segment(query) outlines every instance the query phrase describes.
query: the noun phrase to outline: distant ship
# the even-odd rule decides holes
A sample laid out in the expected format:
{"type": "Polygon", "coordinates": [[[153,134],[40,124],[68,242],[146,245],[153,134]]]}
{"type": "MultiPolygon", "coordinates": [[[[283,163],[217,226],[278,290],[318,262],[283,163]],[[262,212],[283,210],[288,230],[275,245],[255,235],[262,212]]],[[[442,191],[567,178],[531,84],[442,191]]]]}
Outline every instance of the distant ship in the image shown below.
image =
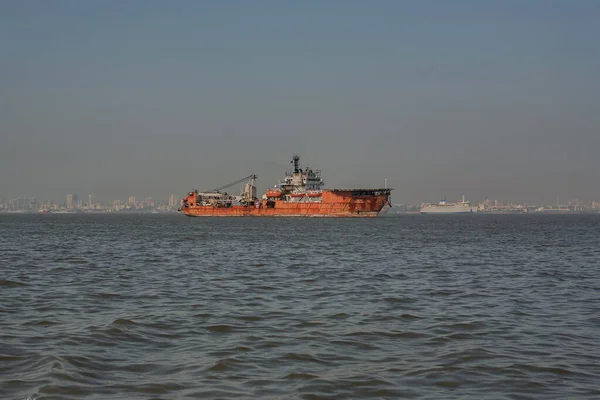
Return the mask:
{"type": "Polygon", "coordinates": [[[298,155],[294,155],[291,162],[294,166],[291,172],[286,173],[285,179],[268,190],[260,198],[256,197],[255,175],[251,175],[233,183],[206,192],[190,191],[183,200],[179,211],[189,217],[216,216],[264,216],[281,217],[285,216],[296,217],[375,217],[389,201],[391,189],[385,188],[333,189],[323,189],[324,183],[319,171],[308,168],[301,168],[298,155]],[[234,196],[222,191],[227,188],[245,182],[243,193],[239,196],[234,196]]]}
{"type": "Polygon", "coordinates": [[[436,204],[426,203],[422,204],[421,209],[421,214],[456,214],[473,213],[477,212],[477,207],[471,205],[469,201],[465,200],[465,196],[462,196],[462,200],[454,203],[448,203],[445,199],[436,204]]]}

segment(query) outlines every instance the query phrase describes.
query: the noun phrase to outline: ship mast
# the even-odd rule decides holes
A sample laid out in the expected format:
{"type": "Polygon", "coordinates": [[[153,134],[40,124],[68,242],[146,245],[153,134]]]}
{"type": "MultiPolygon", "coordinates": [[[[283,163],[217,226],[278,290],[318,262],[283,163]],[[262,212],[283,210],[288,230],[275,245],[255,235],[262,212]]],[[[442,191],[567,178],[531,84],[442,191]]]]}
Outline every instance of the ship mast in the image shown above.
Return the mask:
{"type": "Polygon", "coordinates": [[[298,173],[299,171],[299,159],[300,159],[298,155],[294,154],[293,158],[294,159],[290,162],[294,164],[294,173],[298,173]]]}

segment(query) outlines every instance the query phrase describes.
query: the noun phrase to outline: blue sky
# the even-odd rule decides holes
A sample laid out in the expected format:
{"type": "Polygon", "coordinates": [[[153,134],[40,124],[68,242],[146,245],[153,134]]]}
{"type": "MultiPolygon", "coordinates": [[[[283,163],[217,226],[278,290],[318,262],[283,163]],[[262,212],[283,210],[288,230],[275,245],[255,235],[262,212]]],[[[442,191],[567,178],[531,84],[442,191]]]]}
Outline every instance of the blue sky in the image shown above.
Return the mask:
{"type": "Polygon", "coordinates": [[[0,196],[36,195],[62,198],[64,192],[94,192],[101,198],[150,195],[160,197],[198,187],[211,187],[256,172],[264,188],[280,177],[292,152],[300,152],[307,161],[321,167],[329,186],[376,185],[387,174],[400,202],[427,201],[466,193],[473,198],[495,197],[539,201],[571,196],[599,200],[598,124],[600,1],[507,1],[125,1],[8,1],[0,3],[0,93],[0,134],[5,143],[0,152],[0,169],[7,170],[26,161],[27,167],[1,177],[0,196]],[[206,173],[190,175],[180,172],[193,165],[206,173]]]}

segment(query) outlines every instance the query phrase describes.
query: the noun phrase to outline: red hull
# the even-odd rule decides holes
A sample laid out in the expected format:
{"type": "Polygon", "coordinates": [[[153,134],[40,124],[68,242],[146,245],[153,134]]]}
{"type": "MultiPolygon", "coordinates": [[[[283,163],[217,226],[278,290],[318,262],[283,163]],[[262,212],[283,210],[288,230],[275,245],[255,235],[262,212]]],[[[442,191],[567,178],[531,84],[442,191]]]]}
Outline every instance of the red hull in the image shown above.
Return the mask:
{"type": "Polygon", "coordinates": [[[229,207],[203,206],[194,205],[193,196],[187,203],[191,205],[180,209],[184,214],[191,217],[216,216],[239,216],[304,217],[375,217],[388,202],[389,189],[368,189],[368,194],[363,190],[324,190],[322,202],[290,202],[282,200],[262,200],[255,205],[244,206],[240,205],[234,205],[229,207]]]}

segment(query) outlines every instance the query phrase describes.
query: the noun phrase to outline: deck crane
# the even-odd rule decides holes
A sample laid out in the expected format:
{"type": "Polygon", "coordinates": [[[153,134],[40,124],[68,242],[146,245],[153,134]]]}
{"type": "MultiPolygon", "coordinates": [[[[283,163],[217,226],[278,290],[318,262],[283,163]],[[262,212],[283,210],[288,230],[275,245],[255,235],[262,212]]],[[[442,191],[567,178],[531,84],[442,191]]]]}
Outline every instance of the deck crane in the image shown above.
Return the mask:
{"type": "Polygon", "coordinates": [[[251,186],[255,186],[253,181],[258,177],[254,174],[252,174],[236,181],[220,187],[210,190],[213,192],[219,192],[222,190],[230,187],[244,182],[245,181],[250,181],[251,186]]]}
{"type": "Polygon", "coordinates": [[[197,205],[206,205],[203,203],[208,203],[214,206],[230,207],[236,201],[243,205],[248,205],[254,202],[256,198],[256,188],[255,183],[256,175],[252,174],[236,181],[213,189],[207,192],[200,192],[195,188],[194,193],[196,193],[196,201],[197,205]],[[225,189],[244,182],[248,182],[244,185],[244,190],[240,196],[233,196],[221,191],[225,189]]]}

